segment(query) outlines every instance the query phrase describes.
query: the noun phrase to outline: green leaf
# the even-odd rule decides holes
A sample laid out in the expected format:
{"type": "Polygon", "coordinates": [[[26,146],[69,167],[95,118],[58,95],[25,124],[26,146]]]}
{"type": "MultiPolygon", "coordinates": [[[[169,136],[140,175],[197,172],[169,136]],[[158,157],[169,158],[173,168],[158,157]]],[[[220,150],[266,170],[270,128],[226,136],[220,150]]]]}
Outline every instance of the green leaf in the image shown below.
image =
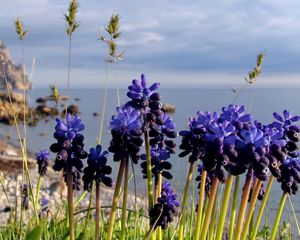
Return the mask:
{"type": "Polygon", "coordinates": [[[26,239],[27,240],[40,240],[42,236],[42,229],[40,225],[39,225],[35,227],[32,231],[27,234],[26,239]]]}
{"type": "Polygon", "coordinates": [[[67,232],[65,232],[65,235],[64,233],[62,240],[63,238],[63,240],[68,238],[70,236],[70,232],[68,228],[67,232]]]}
{"type": "Polygon", "coordinates": [[[85,235],[84,232],[81,232],[77,238],[76,240],[84,240],[85,238],[84,239],[85,235]]]}

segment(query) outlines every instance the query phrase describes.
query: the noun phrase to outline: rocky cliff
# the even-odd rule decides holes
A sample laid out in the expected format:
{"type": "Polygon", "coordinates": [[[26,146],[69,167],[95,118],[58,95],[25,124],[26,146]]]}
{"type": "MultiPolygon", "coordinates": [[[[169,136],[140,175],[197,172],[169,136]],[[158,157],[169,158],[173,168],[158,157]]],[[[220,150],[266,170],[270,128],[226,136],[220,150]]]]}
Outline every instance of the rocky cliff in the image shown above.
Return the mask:
{"type": "Polygon", "coordinates": [[[5,87],[5,74],[11,88],[16,89],[30,89],[31,85],[29,81],[28,82],[28,78],[25,74],[25,83],[24,85],[23,76],[22,65],[15,65],[11,57],[8,49],[0,39],[0,89],[4,89],[5,87]]]}

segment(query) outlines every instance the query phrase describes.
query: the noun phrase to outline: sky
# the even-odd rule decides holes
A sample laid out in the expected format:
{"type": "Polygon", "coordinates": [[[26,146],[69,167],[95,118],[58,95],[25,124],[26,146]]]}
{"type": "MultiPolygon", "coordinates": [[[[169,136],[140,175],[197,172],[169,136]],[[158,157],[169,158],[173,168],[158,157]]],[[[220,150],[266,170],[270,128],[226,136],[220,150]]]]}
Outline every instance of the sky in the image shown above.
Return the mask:
{"type": "MultiPolygon", "coordinates": [[[[72,53],[71,87],[79,88],[103,87],[106,66],[104,59],[107,53],[107,46],[98,40],[100,35],[105,33],[104,28],[113,12],[120,15],[122,38],[117,42],[119,51],[125,51],[125,59],[117,64],[110,66],[109,76],[113,85],[117,81],[122,86],[127,86],[133,78],[139,78],[141,73],[145,73],[149,81],[158,82],[169,87],[204,87],[210,85],[221,87],[227,87],[243,84],[248,72],[254,67],[258,53],[264,51],[265,55],[262,73],[256,84],[260,86],[277,87],[296,85],[300,87],[300,0],[294,0],[175,0],[156,0],[150,1],[138,0],[81,0],[78,15],[80,26],[73,36],[72,53]]],[[[53,82],[62,87],[67,85],[68,39],[65,30],[66,26],[63,17],[69,4],[69,0],[16,0],[8,1],[0,0],[0,38],[9,49],[16,64],[21,61],[20,44],[15,32],[13,22],[18,17],[24,22],[25,28],[29,31],[25,41],[26,72],[31,72],[32,58],[37,59],[32,80],[34,87],[46,87],[53,82]]]]}

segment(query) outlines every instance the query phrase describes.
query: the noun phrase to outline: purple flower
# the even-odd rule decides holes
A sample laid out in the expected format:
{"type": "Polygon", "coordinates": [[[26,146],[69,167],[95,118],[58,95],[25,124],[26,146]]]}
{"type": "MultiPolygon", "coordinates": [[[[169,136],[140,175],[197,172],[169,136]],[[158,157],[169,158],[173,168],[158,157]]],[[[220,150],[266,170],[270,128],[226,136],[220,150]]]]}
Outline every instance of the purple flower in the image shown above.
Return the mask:
{"type": "Polygon", "coordinates": [[[163,230],[167,229],[169,223],[173,221],[177,208],[179,205],[179,203],[176,198],[177,198],[176,193],[175,195],[171,186],[169,182],[163,182],[162,186],[161,197],[157,198],[157,202],[149,212],[150,222],[150,226],[151,224],[152,228],[155,223],[157,224],[153,227],[156,228],[160,225],[163,230]]]}
{"type": "Polygon", "coordinates": [[[50,157],[50,153],[46,150],[40,150],[40,151],[36,153],[36,158],[38,166],[38,171],[40,176],[44,176],[46,174],[47,168],[49,164],[50,157]]]}
{"type": "Polygon", "coordinates": [[[68,114],[65,120],[56,119],[57,124],[55,128],[56,132],[55,131],[54,137],[56,138],[57,142],[51,145],[50,148],[51,151],[57,154],[53,168],[56,171],[64,171],[64,179],[67,183],[67,171],[71,172],[73,179],[73,189],[80,190],[80,184],[81,174],[83,166],[82,159],[84,159],[88,156],[84,148],[84,136],[78,133],[84,129],[84,126],[76,115],[72,121],[71,115],[68,114]]]}
{"type": "Polygon", "coordinates": [[[56,121],[57,123],[55,129],[56,130],[55,134],[55,138],[61,138],[63,137],[67,139],[72,140],[76,135],[76,134],[84,129],[84,125],[81,121],[81,119],[76,115],[73,120],[71,116],[69,113],[68,113],[65,120],[59,119],[57,117],[56,121]]]}
{"type": "Polygon", "coordinates": [[[231,104],[227,106],[229,107],[224,107],[222,108],[222,112],[220,116],[220,120],[223,121],[225,120],[233,123],[237,121],[244,123],[245,122],[251,122],[253,119],[253,117],[249,114],[246,113],[246,109],[245,106],[241,105],[242,106],[236,105],[231,104]]]}
{"type": "Polygon", "coordinates": [[[38,214],[39,216],[39,218],[46,217],[49,211],[49,200],[43,195],[41,199],[40,200],[40,206],[41,206],[38,214]]]}
{"type": "Polygon", "coordinates": [[[104,151],[101,153],[102,148],[101,145],[97,145],[96,148],[91,148],[89,153],[87,162],[88,166],[84,169],[84,173],[83,177],[84,187],[85,190],[91,191],[92,186],[92,182],[95,181],[98,183],[102,183],[109,187],[112,187],[112,180],[111,178],[106,176],[111,174],[112,170],[113,169],[109,166],[105,164],[107,164],[108,151],[104,151]]]}
{"type": "MultiPolygon", "coordinates": [[[[170,153],[168,149],[160,149],[159,145],[155,145],[151,147],[150,152],[151,156],[152,174],[156,177],[160,174],[167,179],[172,179],[172,174],[168,171],[172,168],[172,164],[167,161],[170,157],[170,153]]],[[[144,161],[141,164],[143,176],[145,178],[147,178],[147,167],[146,154],[142,154],[140,158],[144,161]]]]}
{"type": "Polygon", "coordinates": [[[142,122],[141,118],[140,111],[136,110],[130,106],[125,106],[116,108],[118,114],[113,116],[111,122],[111,128],[112,139],[109,146],[108,150],[114,154],[114,161],[118,161],[123,160],[130,156],[132,161],[137,164],[139,157],[140,146],[141,148],[143,141],[141,137],[142,133],[141,126],[142,126],[142,122]]]}
{"type": "MultiPolygon", "coordinates": [[[[279,129],[282,128],[287,129],[291,126],[293,122],[296,122],[300,120],[300,116],[293,116],[288,110],[284,110],[282,116],[279,114],[275,112],[273,113],[273,117],[278,121],[274,121],[272,124],[274,127],[279,129]]],[[[299,131],[299,128],[298,129],[299,131]]]]}
{"type": "Polygon", "coordinates": [[[112,129],[116,129],[124,133],[125,133],[136,130],[141,128],[142,124],[141,115],[140,111],[136,110],[133,108],[129,106],[125,106],[121,107],[117,107],[116,110],[117,111],[117,115],[113,115],[111,121],[110,125],[112,129]]]}
{"type": "Polygon", "coordinates": [[[258,129],[254,126],[251,126],[249,130],[247,129],[242,129],[239,134],[241,137],[241,138],[237,140],[237,147],[240,148],[245,148],[250,144],[256,147],[256,148],[260,147],[264,147],[268,145],[269,143],[268,139],[267,138],[262,130],[258,129]]]}
{"type": "Polygon", "coordinates": [[[127,96],[133,100],[139,100],[143,101],[146,100],[152,95],[154,91],[158,89],[160,85],[159,83],[155,83],[153,84],[149,87],[147,86],[147,82],[146,78],[144,74],[141,75],[141,80],[139,81],[135,79],[132,81],[132,85],[131,85],[128,87],[129,91],[127,94],[127,96]]]}
{"type": "Polygon", "coordinates": [[[296,193],[298,189],[298,185],[300,182],[300,158],[299,160],[300,153],[298,152],[296,157],[292,157],[288,156],[287,157],[282,163],[279,168],[280,168],[281,175],[278,179],[279,182],[281,182],[281,187],[283,191],[288,193],[291,194],[296,194],[296,193]]]}

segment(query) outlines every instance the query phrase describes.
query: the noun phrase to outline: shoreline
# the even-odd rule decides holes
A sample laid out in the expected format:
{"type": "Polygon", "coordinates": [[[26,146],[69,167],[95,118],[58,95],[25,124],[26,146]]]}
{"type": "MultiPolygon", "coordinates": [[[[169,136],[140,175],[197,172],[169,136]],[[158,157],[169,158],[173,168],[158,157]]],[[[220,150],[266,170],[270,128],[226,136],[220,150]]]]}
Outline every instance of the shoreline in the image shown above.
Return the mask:
{"type": "MultiPolygon", "coordinates": [[[[15,206],[20,206],[21,200],[21,193],[20,189],[22,185],[22,156],[20,156],[21,151],[15,146],[8,141],[3,145],[3,137],[1,136],[0,145],[0,152],[11,153],[5,155],[5,161],[3,162],[0,155],[0,176],[1,180],[0,191],[0,211],[1,215],[0,220],[0,226],[5,224],[9,218],[10,212],[5,211],[8,207],[15,210],[15,206]],[[6,165],[13,160],[14,158],[16,161],[8,167],[6,165]],[[5,192],[7,193],[8,198],[7,200],[5,192]]],[[[60,173],[54,171],[51,166],[49,166],[46,175],[42,178],[41,185],[40,198],[46,198],[49,202],[49,208],[50,212],[56,212],[59,205],[61,205],[61,196],[60,173]]],[[[32,154],[29,154],[30,164],[29,174],[32,182],[34,195],[35,195],[39,177],[36,160],[32,158],[32,154]]],[[[110,207],[114,192],[114,187],[110,189],[101,184],[101,205],[110,207]]],[[[146,205],[146,198],[140,194],[137,194],[136,199],[137,205],[137,209],[144,208],[146,205]]],[[[128,209],[135,210],[135,196],[134,192],[129,192],[128,199],[128,209]]],[[[80,209],[84,209],[88,207],[89,203],[89,193],[87,193],[84,199],[80,203],[77,208],[80,209]]],[[[62,193],[63,199],[66,199],[67,189],[64,183],[62,193]]],[[[74,201],[83,193],[83,189],[79,192],[75,192],[74,201]]],[[[108,215],[109,209],[108,208],[103,211],[108,215]]],[[[91,205],[94,206],[94,198],[91,205]]]]}

